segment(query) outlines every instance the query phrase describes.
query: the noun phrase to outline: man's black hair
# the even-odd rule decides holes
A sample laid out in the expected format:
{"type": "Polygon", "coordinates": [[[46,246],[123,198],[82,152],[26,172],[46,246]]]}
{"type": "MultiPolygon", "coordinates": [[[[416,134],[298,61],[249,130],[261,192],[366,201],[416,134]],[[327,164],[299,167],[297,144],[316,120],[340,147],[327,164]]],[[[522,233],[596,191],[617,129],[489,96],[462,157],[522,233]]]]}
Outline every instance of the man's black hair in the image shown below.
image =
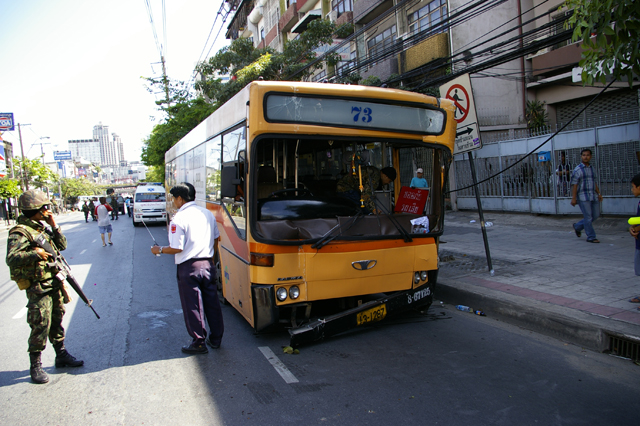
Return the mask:
{"type": "Polygon", "coordinates": [[[637,174],[631,179],[631,183],[633,183],[636,187],[640,187],[640,173],[638,174],[637,174]]]}
{"type": "Polygon", "coordinates": [[[381,168],[381,173],[383,173],[392,181],[396,180],[397,174],[396,170],[392,167],[386,167],[382,169],[381,168]]]}
{"type": "Polygon", "coordinates": [[[196,193],[195,188],[193,185],[187,182],[183,182],[171,188],[169,192],[170,192],[172,196],[176,197],[180,197],[186,202],[194,201],[196,193]]]}
{"type": "Polygon", "coordinates": [[[593,155],[592,151],[590,150],[592,149],[586,148],[582,150],[581,153],[582,156],[582,153],[587,152],[588,152],[592,155],[593,155]]]}

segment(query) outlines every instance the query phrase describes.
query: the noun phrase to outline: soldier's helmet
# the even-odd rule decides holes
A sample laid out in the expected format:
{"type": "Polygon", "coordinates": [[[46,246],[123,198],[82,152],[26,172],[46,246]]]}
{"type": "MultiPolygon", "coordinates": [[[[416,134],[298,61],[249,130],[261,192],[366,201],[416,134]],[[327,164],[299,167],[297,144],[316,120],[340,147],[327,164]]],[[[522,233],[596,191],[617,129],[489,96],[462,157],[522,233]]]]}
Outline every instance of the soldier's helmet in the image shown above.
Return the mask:
{"type": "Polygon", "coordinates": [[[50,200],[44,192],[40,190],[35,189],[26,191],[20,196],[18,202],[18,206],[20,210],[39,210],[42,206],[46,205],[51,204],[50,200]]]}

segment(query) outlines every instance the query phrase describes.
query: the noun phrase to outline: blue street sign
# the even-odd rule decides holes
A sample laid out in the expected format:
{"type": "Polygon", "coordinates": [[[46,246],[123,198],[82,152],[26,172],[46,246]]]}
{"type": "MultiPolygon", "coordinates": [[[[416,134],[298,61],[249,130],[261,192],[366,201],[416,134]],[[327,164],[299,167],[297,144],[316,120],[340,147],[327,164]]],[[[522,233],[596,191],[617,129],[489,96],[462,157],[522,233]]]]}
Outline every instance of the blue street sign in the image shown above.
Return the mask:
{"type": "Polygon", "coordinates": [[[14,131],[14,118],[13,113],[0,113],[0,131],[14,131]]]}

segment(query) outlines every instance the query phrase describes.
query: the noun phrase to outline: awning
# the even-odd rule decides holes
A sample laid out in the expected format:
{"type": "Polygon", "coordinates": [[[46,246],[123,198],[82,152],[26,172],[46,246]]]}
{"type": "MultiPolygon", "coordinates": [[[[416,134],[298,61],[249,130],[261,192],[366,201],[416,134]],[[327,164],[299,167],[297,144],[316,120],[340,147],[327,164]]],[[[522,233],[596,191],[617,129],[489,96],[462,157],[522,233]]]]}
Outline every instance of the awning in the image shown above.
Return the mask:
{"type": "Polygon", "coordinates": [[[322,17],[322,13],[321,9],[314,9],[316,10],[311,10],[304,15],[299,21],[291,30],[292,33],[301,33],[306,30],[309,23],[314,20],[322,17]]]}

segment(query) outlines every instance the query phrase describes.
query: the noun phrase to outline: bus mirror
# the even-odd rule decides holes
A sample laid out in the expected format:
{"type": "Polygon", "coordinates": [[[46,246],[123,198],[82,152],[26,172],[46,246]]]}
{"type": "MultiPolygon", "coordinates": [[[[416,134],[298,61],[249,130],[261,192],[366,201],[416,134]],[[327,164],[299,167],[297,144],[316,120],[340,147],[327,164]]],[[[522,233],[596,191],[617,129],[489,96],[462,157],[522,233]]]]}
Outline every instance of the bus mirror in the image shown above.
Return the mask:
{"type": "Polygon", "coordinates": [[[221,198],[234,198],[236,195],[236,188],[240,181],[236,176],[237,170],[236,166],[223,166],[221,174],[221,198]]]}

